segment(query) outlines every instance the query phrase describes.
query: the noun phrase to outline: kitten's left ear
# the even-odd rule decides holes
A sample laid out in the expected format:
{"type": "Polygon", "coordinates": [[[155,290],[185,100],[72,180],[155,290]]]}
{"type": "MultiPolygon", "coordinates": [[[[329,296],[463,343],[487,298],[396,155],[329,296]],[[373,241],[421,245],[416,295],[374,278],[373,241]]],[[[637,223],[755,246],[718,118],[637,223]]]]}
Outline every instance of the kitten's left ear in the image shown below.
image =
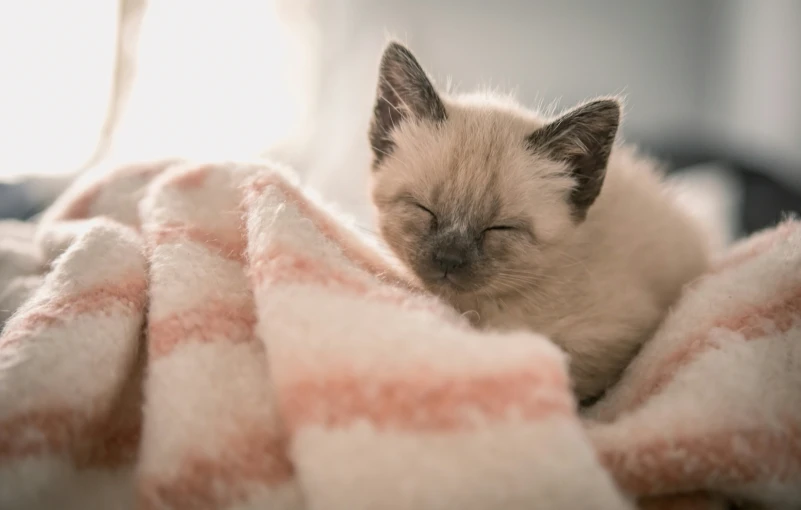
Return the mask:
{"type": "Polygon", "coordinates": [[[376,162],[380,161],[394,149],[391,137],[392,130],[405,120],[426,120],[436,122],[444,121],[446,117],[445,107],[435,88],[414,56],[407,48],[396,42],[391,42],[384,50],[380,63],[376,99],[373,118],[371,122],[369,135],[376,162]]]}
{"type": "Polygon", "coordinates": [[[576,186],[571,193],[570,198],[575,218],[580,221],[584,219],[589,208],[595,201],[601,190],[604,180],[609,157],[619,125],[621,108],[618,101],[611,99],[595,100],[577,107],[531,134],[526,140],[529,149],[538,153],[546,153],[549,157],[568,164],[572,175],[576,180],[576,186]]]}

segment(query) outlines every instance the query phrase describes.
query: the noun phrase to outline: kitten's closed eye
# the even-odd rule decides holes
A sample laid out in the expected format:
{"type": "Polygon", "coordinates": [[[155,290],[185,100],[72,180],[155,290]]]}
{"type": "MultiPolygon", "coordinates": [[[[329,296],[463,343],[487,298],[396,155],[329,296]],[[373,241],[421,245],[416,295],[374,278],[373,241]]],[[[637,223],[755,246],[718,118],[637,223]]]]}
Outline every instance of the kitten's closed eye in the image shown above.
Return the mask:
{"type": "Polygon", "coordinates": [[[492,232],[505,233],[517,230],[517,228],[513,226],[509,225],[495,225],[484,229],[481,231],[478,237],[482,241],[488,233],[492,232]]]}
{"type": "Polygon", "coordinates": [[[483,239],[487,234],[492,233],[515,235],[516,237],[528,239],[530,241],[537,240],[529,227],[521,222],[520,224],[514,223],[505,223],[491,226],[481,231],[480,236],[483,239]]]}
{"type": "Polygon", "coordinates": [[[493,232],[505,234],[510,233],[518,233],[526,231],[518,226],[506,224],[500,224],[498,225],[494,225],[485,229],[481,233],[482,238],[487,234],[493,232]]]}
{"type": "Polygon", "coordinates": [[[438,226],[438,218],[436,214],[429,209],[422,205],[417,202],[412,201],[411,204],[418,209],[428,214],[431,218],[432,223],[431,224],[431,228],[436,229],[438,226]]]}
{"type": "Polygon", "coordinates": [[[413,202],[413,205],[419,209],[427,213],[435,219],[437,218],[436,214],[434,214],[431,210],[420,204],[416,202],[413,202]]]}

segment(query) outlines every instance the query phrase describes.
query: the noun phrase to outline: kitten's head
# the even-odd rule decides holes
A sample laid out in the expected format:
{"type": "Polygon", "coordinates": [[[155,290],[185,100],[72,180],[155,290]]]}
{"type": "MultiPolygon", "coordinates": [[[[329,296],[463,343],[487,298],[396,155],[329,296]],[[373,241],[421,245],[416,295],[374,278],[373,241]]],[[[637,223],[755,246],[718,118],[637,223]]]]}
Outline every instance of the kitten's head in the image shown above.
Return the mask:
{"type": "Polygon", "coordinates": [[[376,102],[369,132],[373,153],[373,199],[378,211],[381,233],[393,252],[416,273],[429,290],[441,295],[500,294],[535,284],[566,259],[559,243],[584,221],[603,185],[606,167],[619,123],[620,107],[617,101],[605,98],[582,105],[547,123],[514,105],[486,99],[448,98],[439,93],[409,50],[393,42],[386,49],[381,60],[376,102]]]}

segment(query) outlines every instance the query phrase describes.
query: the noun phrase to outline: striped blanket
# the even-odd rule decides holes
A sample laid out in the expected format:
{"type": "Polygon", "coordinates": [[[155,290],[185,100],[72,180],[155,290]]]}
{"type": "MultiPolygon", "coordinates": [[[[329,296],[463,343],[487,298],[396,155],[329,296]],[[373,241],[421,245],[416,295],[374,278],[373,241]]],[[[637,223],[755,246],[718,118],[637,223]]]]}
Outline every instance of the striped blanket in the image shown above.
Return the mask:
{"type": "Polygon", "coordinates": [[[97,178],[78,181],[45,213],[36,238],[48,265],[42,283],[8,321],[0,339],[0,509],[317,509],[321,510],[532,509],[714,509],[740,500],[773,508],[801,508],[801,227],[792,221],[737,245],[708,275],[693,284],[614,390],[584,416],[578,415],[565,370],[566,357],[544,337],[530,333],[499,334],[473,331],[464,319],[421,291],[341,216],[295,185],[291,174],[266,163],[198,164],[162,162],[130,166],[97,178]]]}

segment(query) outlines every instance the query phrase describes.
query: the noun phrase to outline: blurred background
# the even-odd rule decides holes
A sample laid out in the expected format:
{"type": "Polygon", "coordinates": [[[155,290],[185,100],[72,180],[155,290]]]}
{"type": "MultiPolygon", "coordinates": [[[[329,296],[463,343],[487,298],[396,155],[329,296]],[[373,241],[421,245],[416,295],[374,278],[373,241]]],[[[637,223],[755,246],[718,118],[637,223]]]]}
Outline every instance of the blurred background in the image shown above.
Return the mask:
{"type": "Polygon", "coordinates": [[[0,64],[3,76],[0,97],[0,217],[32,218],[80,172],[100,171],[123,162],[169,156],[201,158],[246,158],[265,154],[295,166],[305,182],[352,214],[369,221],[370,209],[366,191],[370,154],[366,136],[381,48],[390,35],[408,44],[438,83],[452,82],[456,91],[484,87],[515,92],[523,104],[564,107],[592,96],[620,93],[627,97],[623,136],[664,161],[688,185],[696,207],[717,218],[731,239],[775,223],[787,213],[801,210],[801,3],[797,0],[555,0],[551,1],[405,0],[239,0],[235,2],[176,0],[56,0],[0,3],[0,64]]]}

